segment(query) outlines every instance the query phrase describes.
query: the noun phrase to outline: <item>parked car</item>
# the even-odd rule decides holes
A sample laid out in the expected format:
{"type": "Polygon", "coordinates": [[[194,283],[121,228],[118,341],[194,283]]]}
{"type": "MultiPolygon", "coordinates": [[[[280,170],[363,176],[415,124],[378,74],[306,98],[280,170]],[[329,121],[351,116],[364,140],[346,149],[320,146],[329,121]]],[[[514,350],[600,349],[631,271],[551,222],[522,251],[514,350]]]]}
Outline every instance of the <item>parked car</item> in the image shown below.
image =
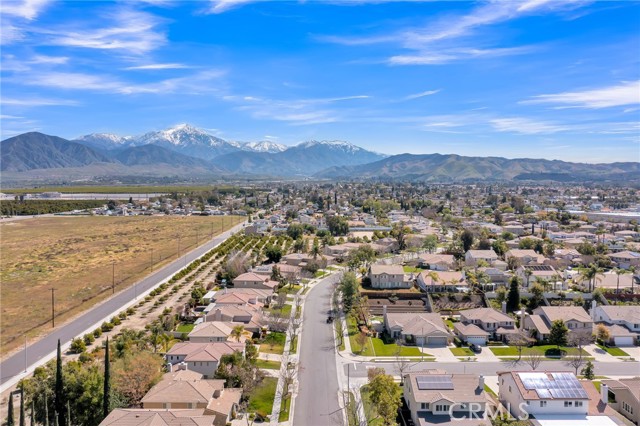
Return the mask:
{"type": "Polygon", "coordinates": [[[334,319],[334,317],[330,315],[329,317],[328,315],[326,322],[328,323],[332,323],[334,319]]]}
{"type": "Polygon", "coordinates": [[[470,347],[471,351],[473,351],[475,353],[481,353],[482,349],[482,347],[474,344],[471,344],[470,347]]]}

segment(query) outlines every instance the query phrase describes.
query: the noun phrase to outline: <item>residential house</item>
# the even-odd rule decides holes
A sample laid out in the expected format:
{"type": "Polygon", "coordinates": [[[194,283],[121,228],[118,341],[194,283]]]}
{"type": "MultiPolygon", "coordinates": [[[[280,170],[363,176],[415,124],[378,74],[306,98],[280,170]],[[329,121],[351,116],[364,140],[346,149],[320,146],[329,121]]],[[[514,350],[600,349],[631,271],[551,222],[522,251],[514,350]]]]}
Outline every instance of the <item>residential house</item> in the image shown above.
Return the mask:
{"type": "Polygon", "coordinates": [[[248,295],[252,297],[257,303],[252,304],[266,304],[270,303],[272,296],[273,298],[274,293],[272,289],[241,288],[225,288],[221,290],[213,291],[209,298],[210,303],[215,303],[219,297],[223,297],[228,294],[237,294],[248,295]]]}
{"type": "Polygon", "coordinates": [[[537,281],[542,280],[551,283],[556,281],[560,275],[554,267],[550,265],[544,265],[530,264],[528,265],[523,265],[518,267],[515,273],[522,281],[524,287],[528,287],[537,281]]]}
{"type": "Polygon", "coordinates": [[[369,267],[368,276],[370,280],[372,289],[392,289],[411,288],[413,284],[413,281],[409,275],[404,273],[403,266],[401,265],[384,265],[374,264],[369,267]]]}
{"type": "Polygon", "coordinates": [[[607,401],[609,405],[636,425],[640,424],[640,377],[636,377],[630,378],[624,378],[616,380],[607,379],[601,380],[601,392],[603,400],[607,401]]]}
{"type": "Polygon", "coordinates": [[[422,271],[417,275],[416,280],[417,285],[424,291],[429,293],[452,292],[464,292],[469,288],[463,271],[422,271]]]}
{"type": "Polygon", "coordinates": [[[449,374],[442,370],[428,370],[409,373],[404,375],[403,395],[411,414],[414,425],[424,426],[441,425],[480,426],[490,426],[491,422],[487,414],[490,401],[485,393],[483,376],[471,374],[449,374]]]}
{"type": "MultiPolygon", "coordinates": [[[[232,331],[235,326],[246,326],[242,323],[224,322],[214,321],[216,322],[203,322],[196,325],[188,335],[189,342],[199,343],[222,342],[234,340],[231,336],[232,331]]],[[[248,337],[244,334],[240,338],[240,342],[245,342],[248,337]]]]}
{"type": "Polygon", "coordinates": [[[408,344],[414,344],[418,346],[446,346],[451,342],[452,337],[443,321],[441,316],[436,313],[387,313],[385,308],[384,317],[384,321],[385,327],[390,336],[396,339],[401,339],[408,344]]]}
{"type": "MultiPolygon", "coordinates": [[[[504,339],[508,336],[518,332],[515,326],[515,320],[509,316],[492,308],[474,308],[460,311],[460,322],[466,325],[475,325],[490,335],[493,339],[504,339]]],[[[485,338],[485,342],[481,342],[479,338],[468,343],[483,344],[487,342],[485,338]]]]}
{"type": "Polygon", "coordinates": [[[252,272],[246,272],[236,277],[233,282],[235,288],[253,288],[262,289],[273,290],[277,287],[279,283],[275,281],[270,280],[270,277],[266,277],[252,272]]]}
{"type": "Polygon", "coordinates": [[[206,308],[204,317],[199,319],[196,324],[203,322],[225,322],[242,323],[246,330],[255,334],[260,332],[262,328],[263,317],[261,308],[251,305],[246,305],[242,306],[234,305],[222,305],[218,306],[211,304],[206,308]]]}
{"type": "Polygon", "coordinates": [[[245,343],[229,342],[197,343],[191,342],[181,342],[176,344],[169,350],[165,356],[167,362],[173,365],[186,363],[188,369],[200,373],[206,378],[210,378],[214,377],[216,371],[220,360],[223,355],[229,355],[236,351],[244,352],[245,343]]]}
{"type": "Polygon", "coordinates": [[[437,254],[420,254],[418,266],[426,269],[438,271],[447,271],[454,270],[456,265],[455,259],[453,255],[435,253],[437,254]]]}
{"type": "Polygon", "coordinates": [[[537,253],[533,250],[529,249],[511,249],[505,253],[505,260],[507,261],[511,258],[515,258],[518,262],[519,265],[541,265],[544,261],[544,256],[537,253]]]}
{"type": "Polygon", "coordinates": [[[144,409],[204,409],[203,416],[215,416],[213,426],[225,426],[231,418],[239,403],[243,390],[239,388],[224,388],[225,380],[212,380],[191,378],[187,379],[183,376],[177,376],[173,373],[167,373],[160,382],[151,388],[141,400],[144,409]]]}
{"type": "Polygon", "coordinates": [[[640,306],[622,305],[602,305],[593,307],[591,313],[593,321],[606,324],[610,329],[612,343],[616,346],[633,346],[638,339],[640,332],[640,306]]]}
{"type": "Polygon", "coordinates": [[[215,415],[204,415],[204,409],[178,409],[156,410],[134,409],[124,409],[120,408],[114,410],[101,422],[99,426],[133,426],[142,425],[165,426],[215,426],[215,415]]]}
{"type": "Polygon", "coordinates": [[[587,416],[589,405],[589,396],[575,375],[570,372],[505,371],[507,372],[498,372],[499,395],[500,401],[510,412],[515,417],[524,417],[528,415],[538,416],[553,415],[576,415],[587,416]]]}
{"type": "Polygon", "coordinates": [[[591,336],[593,329],[593,322],[589,314],[581,306],[540,306],[534,310],[532,314],[525,316],[524,323],[524,328],[531,332],[535,331],[536,336],[538,340],[544,340],[548,338],[553,322],[560,320],[564,322],[569,331],[568,335],[569,339],[579,334],[591,336]]]}
{"type": "Polygon", "coordinates": [[[621,251],[621,252],[609,254],[609,258],[618,265],[618,267],[623,269],[638,268],[640,267],[640,253],[631,251],[621,251]]]}
{"type": "Polygon", "coordinates": [[[498,261],[498,256],[494,250],[468,250],[465,254],[465,264],[468,266],[481,266],[477,263],[480,261],[484,261],[487,266],[493,266],[496,261],[498,261]]]}
{"type": "Polygon", "coordinates": [[[454,334],[462,341],[468,344],[474,344],[478,346],[482,346],[486,345],[487,339],[489,338],[490,334],[475,324],[456,322],[453,328],[454,334]]]}

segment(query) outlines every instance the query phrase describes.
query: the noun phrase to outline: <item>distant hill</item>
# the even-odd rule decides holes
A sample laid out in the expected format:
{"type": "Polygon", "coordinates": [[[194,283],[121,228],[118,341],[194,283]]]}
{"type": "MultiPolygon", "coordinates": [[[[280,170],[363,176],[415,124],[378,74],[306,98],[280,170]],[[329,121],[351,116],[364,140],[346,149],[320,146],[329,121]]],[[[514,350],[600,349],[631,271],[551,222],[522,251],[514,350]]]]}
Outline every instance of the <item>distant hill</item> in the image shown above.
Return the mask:
{"type": "Polygon", "coordinates": [[[339,141],[309,141],[290,147],[283,151],[275,153],[253,152],[237,152],[216,158],[215,163],[229,171],[240,173],[245,173],[281,176],[309,176],[325,168],[329,165],[340,166],[347,166],[363,164],[381,159],[383,155],[363,149],[347,142],[339,141]]]}
{"type": "Polygon", "coordinates": [[[128,166],[145,165],[151,166],[161,164],[209,169],[214,169],[213,165],[207,161],[181,154],[175,152],[157,145],[142,145],[144,146],[132,147],[119,151],[114,154],[114,159],[123,164],[128,166]]]}
{"type": "Polygon", "coordinates": [[[135,138],[128,136],[123,137],[109,133],[92,133],[94,134],[85,135],[73,140],[72,141],[89,147],[95,149],[103,151],[107,151],[116,149],[120,149],[132,146],[135,142],[135,138]]]}
{"type": "Polygon", "coordinates": [[[638,162],[602,164],[573,163],[556,160],[532,159],[508,159],[500,157],[468,157],[451,154],[428,154],[422,155],[402,154],[389,157],[382,160],[362,165],[337,167],[331,167],[314,174],[318,178],[343,179],[373,179],[430,182],[455,182],[525,180],[575,181],[590,181],[638,179],[640,166],[638,162]]]}
{"type": "Polygon", "coordinates": [[[57,137],[35,132],[30,132],[7,139],[0,143],[0,171],[7,171],[20,172],[35,169],[44,169],[74,167],[80,167],[97,163],[112,163],[113,159],[86,146],[57,137]]]}

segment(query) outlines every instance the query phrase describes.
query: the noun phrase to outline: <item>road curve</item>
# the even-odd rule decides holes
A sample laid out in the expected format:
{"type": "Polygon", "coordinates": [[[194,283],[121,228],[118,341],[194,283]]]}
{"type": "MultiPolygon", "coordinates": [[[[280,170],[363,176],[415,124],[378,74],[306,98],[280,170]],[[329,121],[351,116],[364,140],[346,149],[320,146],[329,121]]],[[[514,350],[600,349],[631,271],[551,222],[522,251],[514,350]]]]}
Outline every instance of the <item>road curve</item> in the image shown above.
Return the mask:
{"type": "Polygon", "coordinates": [[[297,426],[326,426],[343,424],[343,414],[338,401],[339,384],[338,383],[333,324],[326,324],[327,313],[331,305],[331,299],[332,283],[339,280],[338,274],[334,274],[316,284],[309,292],[304,303],[303,329],[301,333],[299,384],[298,394],[296,398],[293,424],[297,426]]]}
{"type": "Polygon", "coordinates": [[[242,223],[221,234],[156,271],[130,287],[117,293],[109,299],[93,307],[75,319],[55,329],[45,336],[28,346],[26,350],[26,362],[24,348],[0,363],[0,391],[3,391],[14,384],[37,366],[41,365],[54,356],[58,338],[63,346],[69,343],[74,338],[82,335],[91,327],[109,317],[134,300],[139,296],[170,277],[192,261],[201,256],[224,241],[235,232],[242,228],[244,224],[242,223]]]}

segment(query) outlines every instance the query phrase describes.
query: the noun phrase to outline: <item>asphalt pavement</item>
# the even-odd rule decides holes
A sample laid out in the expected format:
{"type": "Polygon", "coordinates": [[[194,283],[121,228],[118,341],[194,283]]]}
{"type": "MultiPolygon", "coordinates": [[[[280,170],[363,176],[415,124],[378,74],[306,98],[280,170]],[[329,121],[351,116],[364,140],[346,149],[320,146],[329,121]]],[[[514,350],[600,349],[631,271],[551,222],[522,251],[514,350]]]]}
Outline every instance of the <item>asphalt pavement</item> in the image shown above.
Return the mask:
{"type": "Polygon", "coordinates": [[[205,244],[189,252],[167,265],[159,269],[134,285],[117,293],[112,297],[88,310],[75,319],[55,329],[26,348],[26,358],[24,348],[0,363],[0,393],[14,384],[21,378],[32,372],[34,368],[45,363],[55,355],[57,342],[59,338],[63,347],[69,344],[73,338],[80,336],[110,317],[145,293],[169,278],[188,264],[224,241],[234,232],[242,228],[242,223],[215,237],[205,244]]]}
{"type": "Polygon", "coordinates": [[[296,398],[294,416],[292,424],[296,426],[319,426],[344,425],[344,416],[338,401],[339,388],[337,370],[333,324],[326,322],[331,303],[332,283],[339,281],[339,274],[334,274],[316,284],[307,294],[304,307],[303,328],[301,332],[300,352],[299,361],[300,365],[298,394],[296,398]]]}

